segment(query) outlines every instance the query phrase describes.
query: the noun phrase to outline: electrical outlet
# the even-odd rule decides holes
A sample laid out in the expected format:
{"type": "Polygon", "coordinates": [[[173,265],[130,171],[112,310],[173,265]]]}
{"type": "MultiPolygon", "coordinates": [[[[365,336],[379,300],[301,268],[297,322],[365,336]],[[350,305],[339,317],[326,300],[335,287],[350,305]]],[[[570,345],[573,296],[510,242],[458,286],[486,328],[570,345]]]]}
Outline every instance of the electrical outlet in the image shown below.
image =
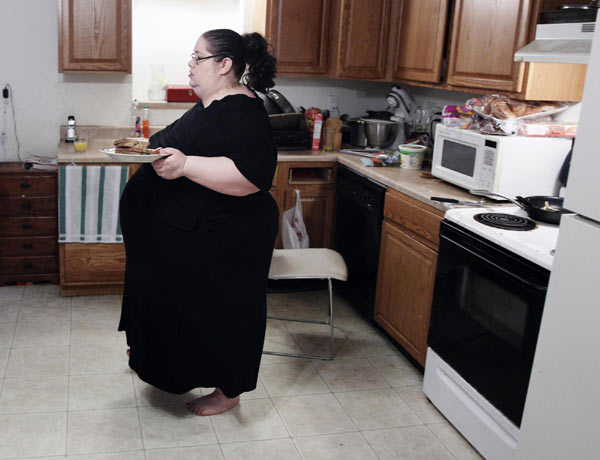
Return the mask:
{"type": "Polygon", "coordinates": [[[328,109],[332,110],[338,108],[338,96],[336,95],[328,95],[327,101],[328,109]]]}

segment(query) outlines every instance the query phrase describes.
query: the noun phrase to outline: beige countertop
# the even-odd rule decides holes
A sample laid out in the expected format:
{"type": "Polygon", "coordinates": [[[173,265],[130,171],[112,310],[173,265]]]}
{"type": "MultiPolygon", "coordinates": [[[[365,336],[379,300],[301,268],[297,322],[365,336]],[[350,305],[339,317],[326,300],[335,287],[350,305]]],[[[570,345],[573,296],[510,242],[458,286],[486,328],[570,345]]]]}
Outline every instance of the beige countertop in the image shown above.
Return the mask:
{"type": "MultiPolygon", "coordinates": [[[[476,201],[480,198],[470,195],[466,190],[459,188],[437,178],[428,178],[423,170],[402,169],[397,166],[375,167],[367,167],[362,164],[360,157],[336,152],[314,151],[279,151],[278,156],[278,162],[300,162],[304,161],[337,162],[355,171],[388,187],[395,189],[431,206],[443,211],[452,206],[430,200],[431,196],[445,197],[468,201],[476,201]]],[[[112,148],[114,136],[110,138],[89,138],[87,152],[83,153],[74,152],[73,144],[62,141],[59,146],[57,158],[59,164],[69,164],[120,163],[98,150],[102,148],[112,148]]]]}

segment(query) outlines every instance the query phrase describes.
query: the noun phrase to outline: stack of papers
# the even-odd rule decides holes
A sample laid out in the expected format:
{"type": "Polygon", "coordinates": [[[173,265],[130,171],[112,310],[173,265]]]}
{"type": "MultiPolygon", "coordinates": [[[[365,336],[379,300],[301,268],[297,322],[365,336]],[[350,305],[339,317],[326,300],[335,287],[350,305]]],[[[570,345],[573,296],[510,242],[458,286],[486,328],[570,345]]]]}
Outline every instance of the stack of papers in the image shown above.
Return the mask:
{"type": "Polygon", "coordinates": [[[53,170],[57,170],[57,158],[42,157],[33,155],[29,155],[26,159],[24,163],[25,169],[53,170]]]}

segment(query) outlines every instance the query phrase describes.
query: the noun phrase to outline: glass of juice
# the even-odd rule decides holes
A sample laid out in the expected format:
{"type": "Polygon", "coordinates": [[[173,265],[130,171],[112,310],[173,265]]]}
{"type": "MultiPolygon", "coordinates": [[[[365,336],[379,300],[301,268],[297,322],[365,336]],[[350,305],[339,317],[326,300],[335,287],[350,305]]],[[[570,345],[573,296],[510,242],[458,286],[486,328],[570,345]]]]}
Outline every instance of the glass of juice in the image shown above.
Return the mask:
{"type": "Polygon", "coordinates": [[[74,148],[76,152],[83,153],[87,151],[88,141],[88,140],[87,136],[77,136],[75,139],[74,144],[74,148]]]}

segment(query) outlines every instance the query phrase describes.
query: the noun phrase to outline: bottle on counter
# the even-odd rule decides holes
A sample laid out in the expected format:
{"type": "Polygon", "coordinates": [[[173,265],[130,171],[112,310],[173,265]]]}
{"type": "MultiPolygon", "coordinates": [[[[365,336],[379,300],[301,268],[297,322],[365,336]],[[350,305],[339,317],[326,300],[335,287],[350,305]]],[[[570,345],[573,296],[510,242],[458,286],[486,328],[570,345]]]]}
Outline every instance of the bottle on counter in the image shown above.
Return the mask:
{"type": "Polygon", "coordinates": [[[77,137],[76,132],[76,124],[75,117],[69,114],[68,118],[66,135],[65,140],[65,142],[69,143],[73,143],[74,142],[76,137],[77,137]]]}
{"type": "Polygon", "coordinates": [[[132,120],[134,129],[133,133],[134,137],[142,137],[142,121],[137,99],[134,99],[132,105],[132,120]]]}
{"type": "Polygon", "coordinates": [[[147,105],[145,105],[143,110],[142,121],[142,133],[144,138],[149,138],[149,109],[147,105]]]}

